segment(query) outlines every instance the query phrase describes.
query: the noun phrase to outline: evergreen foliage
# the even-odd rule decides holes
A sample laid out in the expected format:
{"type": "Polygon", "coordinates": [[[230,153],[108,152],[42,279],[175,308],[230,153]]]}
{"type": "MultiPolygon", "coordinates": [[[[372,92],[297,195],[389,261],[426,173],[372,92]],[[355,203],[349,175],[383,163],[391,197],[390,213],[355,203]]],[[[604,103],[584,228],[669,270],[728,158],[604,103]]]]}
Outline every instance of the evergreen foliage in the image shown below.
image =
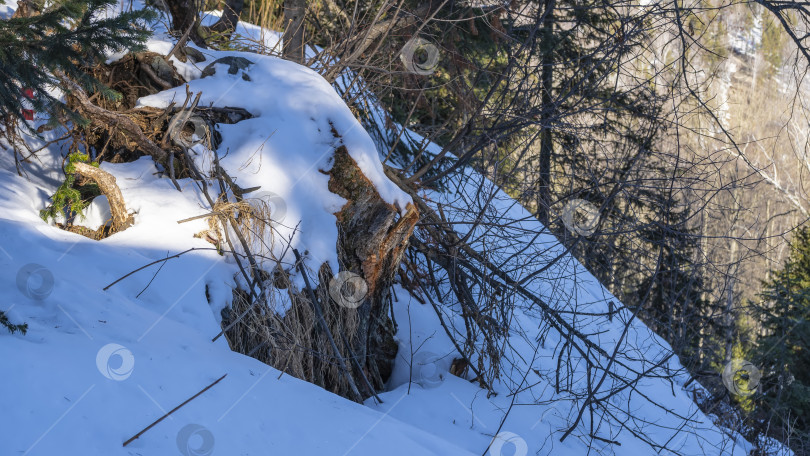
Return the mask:
{"type": "Polygon", "coordinates": [[[792,244],[792,251],[783,269],[773,272],[773,278],[764,284],[764,289],[760,296],[761,302],[755,306],[764,335],[757,340],[754,355],[761,370],[760,386],[762,394],[758,399],[762,409],[770,411],[769,415],[777,423],[769,423],[770,427],[782,430],[784,435],[775,436],[784,439],[790,436],[790,442],[810,442],[810,320],[810,228],[804,228],[797,232],[792,244]]]}
{"type": "MultiPolygon", "coordinates": [[[[76,152],[69,155],[64,169],[66,177],[65,180],[56,191],[52,197],[52,204],[45,209],[40,211],[40,216],[43,220],[56,219],[59,214],[64,215],[66,220],[76,215],[83,217],[83,210],[89,205],[89,201],[94,197],[100,194],[96,184],[92,183],[80,186],[76,183],[75,166],[75,162],[83,162],[87,163],[89,160],[89,155],[76,152]]],[[[92,162],[92,166],[98,167],[98,163],[92,162]]]]}
{"type": "Polygon", "coordinates": [[[783,61],[783,50],[787,41],[787,37],[781,25],[768,15],[763,20],[763,28],[761,46],[762,52],[765,59],[769,64],[762,77],[771,77],[781,68],[783,61]]]}
{"type": "MultiPolygon", "coordinates": [[[[670,343],[683,364],[691,368],[699,368],[703,361],[719,363],[723,352],[721,336],[724,331],[719,317],[723,311],[716,304],[705,298],[708,290],[700,266],[693,261],[698,247],[698,238],[688,224],[689,210],[668,209],[660,223],[650,223],[640,227],[641,238],[650,244],[645,249],[658,254],[657,264],[652,265],[653,271],[632,287],[631,302],[645,306],[644,319],[649,326],[670,343]]],[[[673,208],[674,202],[666,200],[665,194],[646,191],[648,199],[642,207],[650,207],[657,204],[665,208],[673,208]]]]}
{"type": "MultiPolygon", "coordinates": [[[[151,32],[147,29],[148,21],[153,18],[153,13],[147,10],[132,11],[114,15],[116,2],[112,0],[61,0],[49,4],[40,13],[25,17],[15,17],[0,21],[0,116],[21,118],[26,89],[34,92],[31,103],[36,111],[54,113],[61,112],[69,114],[62,103],[47,90],[49,86],[58,85],[57,75],[62,74],[78,82],[90,92],[100,92],[103,97],[114,98],[118,95],[84,72],[83,68],[105,59],[105,54],[139,48],[151,32]]],[[[74,115],[70,115],[75,121],[79,118],[74,115]]]]}
{"type": "Polygon", "coordinates": [[[11,323],[4,311],[0,311],[0,325],[4,327],[12,334],[18,331],[22,334],[25,335],[29,326],[25,323],[21,324],[17,324],[11,323]]]}

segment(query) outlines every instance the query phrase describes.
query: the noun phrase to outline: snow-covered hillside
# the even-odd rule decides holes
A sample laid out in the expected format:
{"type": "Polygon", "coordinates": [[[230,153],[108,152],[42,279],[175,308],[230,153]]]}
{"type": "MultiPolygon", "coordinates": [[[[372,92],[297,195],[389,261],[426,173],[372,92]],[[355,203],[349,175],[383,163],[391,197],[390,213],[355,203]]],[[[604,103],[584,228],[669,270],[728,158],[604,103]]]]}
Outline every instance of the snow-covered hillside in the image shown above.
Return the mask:
{"type": "MultiPolygon", "coordinates": [[[[63,177],[58,171],[70,143],[56,130],[26,141],[37,153],[18,175],[13,154],[7,150],[0,158],[0,307],[14,323],[28,323],[26,335],[0,330],[0,455],[265,455],[288,454],[315,455],[510,455],[655,454],[657,449],[634,434],[640,428],[655,442],[684,454],[745,454],[749,444],[715,426],[696,406],[682,387],[687,378],[664,342],[620,306],[611,319],[599,316],[613,298],[570,254],[524,284],[608,354],[620,346],[622,354],[608,369],[626,373],[627,384],[612,376],[595,393],[619,389],[609,400],[615,421],[586,417],[562,444],[559,439],[582,407],[582,397],[554,393],[553,374],[561,355],[561,335],[543,324],[544,313],[530,302],[516,302],[495,394],[489,396],[475,383],[447,373],[455,351],[431,305],[420,303],[399,286],[394,292],[400,354],[387,392],[361,406],[230,350],[224,339],[210,341],[220,330],[221,310],[229,304],[238,269],[229,255],[220,256],[210,244],[193,236],[207,227],[205,220],[176,223],[211,210],[191,179],[180,180],[180,193],[147,156],[130,163],[101,165],[115,176],[130,210],[135,212],[135,226],[98,242],[44,223],[38,216],[63,177]],[[122,443],[225,374],[219,382],[124,447],[122,443]],[[135,273],[105,290],[108,285],[140,267],[190,249],[197,249],[135,273]],[[633,371],[646,373],[637,383],[633,371]]],[[[333,89],[313,71],[279,59],[250,53],[203,51],[208,60],[197,67],[177,62],[193,93],[202,92],[201,105],[243,107],[255,116],[233,125],[220,125],[222,166],[237,176],[242,187],[260,186],[286,208],[275,233],[279,258],[287,254],[281,241],[289,240],[307,256],[311,269],[329,261],[337,271],[335,215],[344,199],[329,192],[323,170],[329,170],[336,145],[344,145],[385,200],[403,209],[412,199],[386,178],[373,141],[333,89]],[[252,61],[248,68],[229,75],[227,65],[219,65],[215,75],[200,79],[203,66],[228,55],[252,61]]],[[[488,221],[510,220],[508,226],[481,225],[472,236],[487,246],[490,261],[512,266],[517,277],[537,269],[562,253],[562,247],[528,212],[478,174],[466,168],[455,175],[446,192],[425,194],[426,200],[447,207],[476,207],[471,195],[492,196],[488,221]]],[[[163,107],[172,101],[183,103],[185,86],[140,99],[140,105],[163,107]]],[[[571,392],[582,386],[584,375],[599,376],[604,366],[589,367],[573,361],[571,392]]],[[[149,49],[166,54],[174,43],[157,34],[149,49]]],[[[211,164],[202,145],[194,147],[201,168],[211,164]]],[[[449,222],[468,220],[469,214],[447,209],[449,222]]],[[[450,323],[457,315],[448,301],[443,315],[450,323]]]]}

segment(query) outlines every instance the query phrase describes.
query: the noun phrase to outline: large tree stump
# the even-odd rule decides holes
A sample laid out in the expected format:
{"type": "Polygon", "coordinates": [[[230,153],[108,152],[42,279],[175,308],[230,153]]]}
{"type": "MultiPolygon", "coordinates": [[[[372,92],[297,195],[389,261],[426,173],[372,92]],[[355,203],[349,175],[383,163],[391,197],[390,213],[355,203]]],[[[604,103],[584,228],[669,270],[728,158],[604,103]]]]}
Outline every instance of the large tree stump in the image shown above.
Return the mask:
{"type": "MultiPolygon", "coordinates": [[[[329,190],[349,201],[336,215],[339,230],[338,255],[342,270],[360,275],[369,287],[365,297],[356,309],[346,308],[331,300],[329,310],[333,312],[357,312],[358,323],[357,332],[352,343],[352,350],[363,366],[375,389],[381,389],[391,373],[397,348],[394,336],[395,329],[390,318],[390,289],[410,237],[419,218],[418,210],[410,203],[404,216],[400,216],[399,210],[382,199],[373,185],[364,175],[343,146],[336,150],[334,166],[330,172],[329,190]]],[[[325,285],[322,276],[321,285],[325,285]]]]}
{"type": "Polygon", "coordinates": [[[397,351],[394,323],[390,316],[392,283],[419,215],[416,208],[409,204],[404,215],[395,207],[385,202],[343,146],[335,151],[334,165],[329,173],[329,190],[345,198],[348,202],[336,213],[338,230],[337,249],[340,271],[334,271],[325,263],[319,267],[315,298],[322,307],[324,320],[334,340],[328,340],[310,301],[313,296],[292,286],[287,270],[277,268],[266,280],[278,291],[288,293],[291,304],[281,315],[274,312],[276,299],[252,301],[247,291],[235,289],[232,308],[223,313],[223,326],[231,348],[347,398],[357,397],[344,370],[338,367],[337,357],[344,359],[354,383],[365,398],[383,389],[392,371],[397,351]],[[363,290],[359,295],[351,292],[351,298],[343,301],[339,285],[347,275],[351,276],[350,282],[363,290]],[[243,316],[234,324],[237,315],[243,316]]]}

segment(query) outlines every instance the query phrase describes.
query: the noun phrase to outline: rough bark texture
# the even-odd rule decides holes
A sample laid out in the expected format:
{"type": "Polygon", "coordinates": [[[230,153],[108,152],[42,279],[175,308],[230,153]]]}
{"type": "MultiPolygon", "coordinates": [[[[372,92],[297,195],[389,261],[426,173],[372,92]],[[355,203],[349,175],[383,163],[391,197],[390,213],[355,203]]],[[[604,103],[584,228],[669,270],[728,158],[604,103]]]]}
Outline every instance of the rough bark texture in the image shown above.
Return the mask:
{"type": "MultiPolygon", "coordinates": [[[[396,353],[393,323],[390,318],[390,289],[410,237],[419,218],[417,209],[409,203],[405,216],[400,216],[398,209],[382,200],[372,183],[366,178],[343,146],[335,152],[335,163],[330,173],[329,189],[349,201],[337,214],[339,233],[338,257],[342,267],[363,277],[368,285],[368,292],[364,301],[356,310],[358,314],[358,336],[354,341],[352,349],[359,360],[364,360],[364,368],[375,389],[382,388],[390,375],[396,353]]],[[[334,309],[338,304],[332,303],[334,309]]]]}
{"type": "MultiPolygon", "coordinates": [[[[116,182],[116,178],[111,174],[105,171],[85,163],[78,162],[74,164],[76,173],[95,182],[98,186],[102,194],[106,196],[109,203],[112,220],[112,225],[107,235],[124,230],[132,224],[132,216],[128,214],[123,196],[116,182]]],[[[102,226],[99,230],[103,230],[102,226]]]]}
{"type": "Polygon", "coordinates": [[[177,36],[181,36],[190,30],[188,37],[197,45],[203,47],[207,47],[204,40],[200,35],[198,31],[198,13],[196,0],[167,0],[166,3],[172,18],[171,29],[177,36]]]}
{"type": "Polygon", "coordinates": [[[244,0],[226,0],[223,8],[223,12],[220,18],[211,28],[211,30],[229,35],[234,31],[239,20],[239,17],[244,7],[244,0]]]}
{"type": "Polygon", "coordinates": [[[41,5],[34,1],[30,0],[22,0],[17,2],[17,8],[12,16],[14,18],[18,18],[31,17],[39,14],[39,12],[41,9],[41,5]]]}
{"type": "Polygon", "coordinates": [[[364,176],[344,147],[335,151],[335,161],[331,171],[321,171],[330,176],[329,189],[348,201],[336,214],[339,233],[337,249],[341,271],[332,271],[328,263],[319,266],[315,298],[334,341],[328,341],[307,290],[295,290],[285,269],[277,269],[264,280],[279,292],[288,294],[291,304],[281,316],[274,311],[276,299],[252,301],[246,291],[235,289],[232,307],[223,312],[223,327],[229,328],[225,333],[232,349],[256,358],[285,372],[348,398],[356,398],[345,371],[338,367],[338,355],[347,364],[353,381],[365,398],[384,388],[391,373],[397,352],[394,323],[388,315],[391,309],[390,288],[419,215],[415,207],[410,204],[404,215],[396,208],[382,200],[373,184],[364,176]],[[337,273],[346,271],[359,275],[368,285],[367,293],[352,300],[352,306],[339,303],[329,289],[337,273]]]}
{"type": "Polygon", "coordinates": [[[302,64],[305,58],[304,33],[304,21],[307,5],[306,0],[284,0],[284,24],[285,28],[282,41],[283,41],[282,56],[286,59],[302,64]]]}

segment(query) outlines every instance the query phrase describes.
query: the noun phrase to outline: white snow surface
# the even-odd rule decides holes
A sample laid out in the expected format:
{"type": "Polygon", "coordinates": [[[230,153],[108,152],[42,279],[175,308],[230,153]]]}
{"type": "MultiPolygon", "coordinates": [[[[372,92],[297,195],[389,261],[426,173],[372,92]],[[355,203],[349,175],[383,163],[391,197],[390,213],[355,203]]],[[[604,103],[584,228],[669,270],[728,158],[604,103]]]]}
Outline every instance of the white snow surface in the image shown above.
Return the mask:
{"type": "MultiPolygon", "coordinates": [[[[207,226],[203,219],[177,225],[176,221],[205,213],[208,205],[191,180],[181,180],[179,193],[148,157],[126,164],[101,164],[116,177],[129,209],[135,212],[135,226],[99,242],[45,224],[38,216],[62,178],[59,168],[70,144],[60,141],[44,146],[62,133],[56,130],[26,141],[34,148],[45,146],[18,176],[11,152],[0,155],[0,306],[13,323],[28,323],[27,335],[0,330],[0,455],[276,455],[460,455],[488,453],[493,456],[616,454],[657,454],[624,428],[604,436],[621,442],[621,447],[572,437],[560,444],[559,436],[579,407],[570,399],[556,394],[545,374],[557,362],[560,337],[551,332],[538,344],[541,315],[524,302],[513,319],[503,380],[492,387],[500,394],[490,397],[473,382],[446,373],[455,352],[430,305],[422,305],[397,286],[395,306],[400,352],[383,403],[356,404],[230,350],[224,340],[210,341],[220,330],[220,312],[229,302],[237,271],[230,256],[219,256],[209,244],[192,236],[207,226]],[[226,378],[124,447],[123,442],[224,374],[226,378]],[[114,281],[140,267],[191,248],[199,249],[145,269],[104,290],[114,281]],[[525,388],[515,398],[507,395],[517,384],[525,388]],[[412,384],[411,364],[422,370],[412,384]]],[[[337,142],[331,127],[385,200],[404,209],[411,199],[385,178],[375,144],[332,88],[313,71],[279,59],[249,53],[205,51],[208,60],[198,66],[177,64],[185,74],[198,76],[201,68],[222,55],[240,56],[255,62],[247,71],[251,82],[218,68],[215,76],[191,81],[189,90],[202,93],[201,105],[242,106],[257,117],[231,125],[219,125],[224,140],[218,151],[222,163],[242,187],[258,186],[283,198],[287,212],[276,228],[308,255],[310,266],[326,261],[337,271],[335,213],[345,201],[326,190],[326,171],[337,142]]],[[[649,431],[655,440],[687,454],[744,454],[751,445],[717,427],[698,410],[681,386],[686,379],[675,359],[664,363],[673,378],[648,378],[619,399],[629,401],[630,419],[659,425],[649,431]],[[687,425],[676,414],[695,420],[687,425]],[[654,397],[663,407],[649,403],[654,397]]],[[[471,186],[482,183],[496,195],[489,218],[518,220],[508,227],[476,233],[491,239],[492,256],[532,268],[562,248],[531,215],[479,175],[467,169],[457,176],[457,187],[427,197],[463,208],[471,186]],[[535,248],[519,253],[501,243],[505,235],[531,240],[535,248]]],[[[577,305],[580,311],[602,312],[611,296],[571,255],[528,284],[558,310],[577,305]]],[[[649,367],[667,355],[668,346],[638,321],[632,323],[626,338],[640,366],[649,367]]],[[[576,317],[580,329],[600,332],[594,337],[607,352],[613,349],[630,314],[624,309],[610,323],[603,318],[576,317]]],[[[185,86],[142,99],[141,105],[162,107],[185,99],[185,86]]],[[[173,44],[157,35],[148,47],[166,53],[173,44]]],[[[210,167],[210,150],[197,146],[197,163],[210,167]]],[[[448,301],[444,318],[459,320],[448,301]]],[[[462,220],[465,214],[447,209],[450,219],[462,220]]]]}
{"type": "Polygon", "coordinates": [[[0,18],[9,18],[13,15],[17,8],[17,0],[4,0],[0,5],[0,18]]]}

